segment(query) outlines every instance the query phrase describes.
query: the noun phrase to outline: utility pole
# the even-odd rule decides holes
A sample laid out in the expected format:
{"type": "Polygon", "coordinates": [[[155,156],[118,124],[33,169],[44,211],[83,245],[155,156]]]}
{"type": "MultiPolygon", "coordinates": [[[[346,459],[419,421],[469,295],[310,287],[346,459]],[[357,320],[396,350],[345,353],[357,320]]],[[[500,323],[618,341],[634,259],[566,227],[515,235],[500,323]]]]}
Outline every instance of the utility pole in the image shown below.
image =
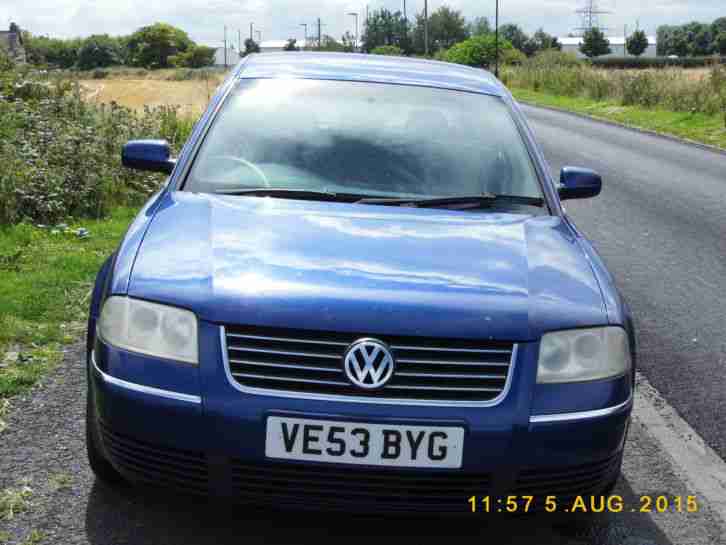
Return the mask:
{"type": "Polygon", "coordinates": [[[496,0],[495,25],[495,75],[498,79],[499,75],[499,0],[496,0]]]}
{"type": "Polygon", "coordinates": [[[318,49],[321,49],[322,45],[322,27],[321,20],[318,16],[317,22],[318,30],[318,49]]]}
{"type": "Polygon", "coordinates": [[[350,16],[354,16],[355,18],[355,45],[354,50],[358,49],[359,38],[358,15],[360,15],[356,12],[351,12],[347,14],[350,16]]]}
{"type": "Polygon", "coordinates": [[[249,35],[250,40],[253,40],[254,36],[253,35],[253,28],[254,24],[252,21],[250,24],[250,37],[249,35]]]}
{"type": "Polygon", "coordinates": [[[260,30],[256,30],[255,33],[257,35],[258,39],[258,44],[261,43],[262,39],[262,31],[260,30]]]}
{"type": "Polygon", "coordinates": [[[403,0],[403,14],[404,20],[407,20],[406,0],[403,0]]]}
{"type": "Polygon", "coordinates": [[[224,29],[224,64],[226,69],[228,66],[228,61],[227,56],[228,52],[227,37],[227,27],[225,24],[224,29]]]}
{"type": "Polygon", "coordinates": [[[429,22],[428,19],[428,0],[424,0],[424,30],[425,52],[425,56],[429,56],[429,49],[428,26],[429,22]]]}
{"type": "Polygon", "coordinates": [[[238,29],[238,54],[241,55],[242,49],[241,35],[241,31],[242,30],[238,29]]]}
{"type": "Polygon", "coordinates": [[[303,23],[299,25],[304,28],[304,48],[308,47],[308,35],[307,31],[308,25],[307,23],[303,23]]]}

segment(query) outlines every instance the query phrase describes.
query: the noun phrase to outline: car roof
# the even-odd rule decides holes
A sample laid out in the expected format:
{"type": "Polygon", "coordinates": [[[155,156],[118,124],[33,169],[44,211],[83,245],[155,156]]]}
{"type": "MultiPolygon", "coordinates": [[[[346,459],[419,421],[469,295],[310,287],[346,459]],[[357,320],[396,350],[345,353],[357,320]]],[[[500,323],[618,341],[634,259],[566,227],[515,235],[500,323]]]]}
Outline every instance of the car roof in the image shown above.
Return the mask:
{"type": "Polygon", "coordinates": [[[505,88],[492,74],[485,70],[449,63],[415,58],[347,53],[289,52],[250,54],[239,64],[238,79],[283,78],[318,79],[373,82],[406,85],[413,85],[467,91],[503,97],[506,93],[505,88]]]}

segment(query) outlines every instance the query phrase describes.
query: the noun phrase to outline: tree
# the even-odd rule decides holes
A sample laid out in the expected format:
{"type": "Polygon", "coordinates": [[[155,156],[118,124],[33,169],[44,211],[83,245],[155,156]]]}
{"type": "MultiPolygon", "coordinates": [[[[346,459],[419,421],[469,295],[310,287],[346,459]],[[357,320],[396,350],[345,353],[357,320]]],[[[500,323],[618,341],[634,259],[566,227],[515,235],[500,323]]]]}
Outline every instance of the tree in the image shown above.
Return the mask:
{"type": "Polygon", "coordinates": [[[247,38],[244,43],[245,50],[242,56],[246,56],[252,53],[260,53],[260,45],[251,38],[247,38]]]}
{"type": "Polygon", "coordinates": [[[286,44],[283,48],[284,51],[299,51],[300,49],[296,44],[297,40],[293,38],[289,39],[286,44]]]}
{"type": "Polygon", "coordinates": [[[77,58],[77,65],[80,70],[89,70],[122,64],[119,42],[107,35],[92,35],[84,40],[82,45],[78,51],[77,58]]]}
{"type": "Polygon", "coordinates": [[[673,39],[676,27],[669,25],[663,25],[658,27],[656,35],[657,41],[656,47],[658,56],[667,56],[673,54],[673,39]]]}
{"type": "Polygon", "coordinates": [[[469,35],[473,37],[474,36],[485,35],[490,34],[492,30],[491,26],[487,17],[477,17],[470,21],[467,25],[467,30],[469,35]]]}
{"type": "Polygon", "coordinates": [[[668,55],[674,54],[680,57],[684,57],[688,56],[690,47],[689,42],[687,36],[683,31],[679,29],[673,35],[671,39],[671,45],[669,50],[668,55]]]}
{"type": "Polygon", "coordinates": [[[366,23],[362,38],[362,50],[369,52],[376,47],[390,45],[399,47],[406,54],[411,53],[411,40],[409,30],[408,22],[403,16],[401,12],[392,12],[384,8],[371,13],[366,23]]]}
{"type": "Polygon", "coordinates": [[[525,44],[529,38],[525,32],[516,24],[506,24],[501,26],[499,32],[501,37],[503,37],[513,45],[517,49],[524,52],[525,44]]]}
{"type": "Polygon", "coordinates": [[[642,30],[638,30],[626,39],[626,46],[628,53],[636,57],[640,56],[647,50],[649,43],[646,33],[642,30]]]}
{"type": "Polygon", "coordinates": [[[171,25],[163,23],[156,24],[140,28],[130,36],[128,43],[130,64],[150,68],[165,68],[169,66],[169,57],[185,52],[194,44],[185,32],[171,25]]]}
{"type": "Polygon", "coordinates": [[[712,54],[714,47],[714,41],[710,26],[702,25],[697,32],[693,33],[691,44],[691,54],[695,56],[706,56],[712,54]]]}
{"type": "Polygon", "coordinates": [[[602,31],[598,28],[592,28],[584,33],[583,38],[583,42],[580,47],[580,51],[589,58],[594,58],[602,55],[606,55],[611,53],[610,43],[607,39],[602,31]]]}
{"type": "Polygon", "coordinates": [[[719,54],[726,57],[726,31],[721,31],[717,36],[715,42],[716,49],[719,54]]]}
{"type": "Polygon", "coordinates": [[[563,50],[562,49],[562,45],[559,43],[558,38],[545,32],[541,27],[535,33],[532,38],[532,39],[536,45],[537,51],[542,51],[552,49],[559,51],[563,50]]]}
{"type": "Polygon", "coordinates": [[[215,48],[198,45],[194,45],[185,52],[171,57],[169,59],[170,64],[177,67],[198,68],[213,65],[215,60],[215,48]]]}
{"type": "Polygon", "coordinates": [[[562,47],[557,38],[547,33],[541,28],[531,37],[527,39],[523,45],[521,51],[530,57],[541,51],[549,50],[552,49],[560,51],[562,47]]]}
{"type": "Polygon", "coordinates": [[[715,20],[711,25],[712,34],[718,39],[719,34],[726,32],[726,17],[722,17],[715,20]]]}
{"type": "Polygon", "coordinates": [[[78,51],[83,44],[81,39],[64,40],[42,36],[34,36],[30,33],[24,32],[23,36],[27,59],[29,63],[36,65],[49,65],[61,68],[71,68],[77,64],[78,56],[78,51]]]}
{"type": "MultiPolygon", "coordinates": [[[[446,6],[442,6],[429,16],[428,26],[429,44],[430,51],[435,52],[439,50],[447,49],[455,44],[469,38],[467,23],[460,11],[453,10],[446,6]]],[[[423,13],[416,15],[416,25],[413,32],[414,50],[422,55],[425,51],[425,20],[423,13]]]]}

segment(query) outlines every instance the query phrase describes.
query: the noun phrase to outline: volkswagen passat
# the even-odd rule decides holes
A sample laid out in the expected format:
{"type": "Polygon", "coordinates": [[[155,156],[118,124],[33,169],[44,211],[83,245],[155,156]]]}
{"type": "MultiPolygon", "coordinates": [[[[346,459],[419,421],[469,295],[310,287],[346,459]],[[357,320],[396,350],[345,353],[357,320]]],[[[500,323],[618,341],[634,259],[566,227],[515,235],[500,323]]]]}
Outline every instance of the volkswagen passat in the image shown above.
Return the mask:
{"type": "Polygon", "coordinates": [[[168,181],[137,215],[120,246],[100,270],[93,295],[88,332],[88,453],[93,470],[103,480],[153,484],[251,502],[352,509],[464,511],[469,497],[598,495],[610,489],[618,478],[632,401],[635,342],[630,313],[597,253],[564,212],[560,200],[597,196],[602,187],[598,174],[582,168],[564,168],[558,181],[553,180],[526,121],[507,90],[486,71],[421,60],[360,55],[285,53],[247,56],[223,84],[176,160],[164,141],[133,141],[122,150],[126,167],[170,173],[168,181]]]}

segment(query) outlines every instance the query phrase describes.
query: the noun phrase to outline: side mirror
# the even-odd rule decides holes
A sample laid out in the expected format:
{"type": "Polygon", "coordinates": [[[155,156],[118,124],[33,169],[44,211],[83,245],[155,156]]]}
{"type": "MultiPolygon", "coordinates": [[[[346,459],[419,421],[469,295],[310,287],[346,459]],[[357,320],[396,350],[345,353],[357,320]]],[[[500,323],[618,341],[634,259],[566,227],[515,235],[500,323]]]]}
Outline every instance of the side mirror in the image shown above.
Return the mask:
{"type": "Polygon", "coordinates": [[[600,194],[602,187],[602,180],[600,175],[593,171],[588,169],[576,167],[564,167],[561,172],[560,183],[558,191],[561,200],[591,198],[600,194]]]}
{"type": "Polygon", "coordinates": [[[164,140],[133,140],[124,145],[122,153],[122,162],[123,166],[134,169],[139,170],[164,173],[169,174],[173,171],[176,161],[171,158],[171,151],[168,142],[164,140]]]}

